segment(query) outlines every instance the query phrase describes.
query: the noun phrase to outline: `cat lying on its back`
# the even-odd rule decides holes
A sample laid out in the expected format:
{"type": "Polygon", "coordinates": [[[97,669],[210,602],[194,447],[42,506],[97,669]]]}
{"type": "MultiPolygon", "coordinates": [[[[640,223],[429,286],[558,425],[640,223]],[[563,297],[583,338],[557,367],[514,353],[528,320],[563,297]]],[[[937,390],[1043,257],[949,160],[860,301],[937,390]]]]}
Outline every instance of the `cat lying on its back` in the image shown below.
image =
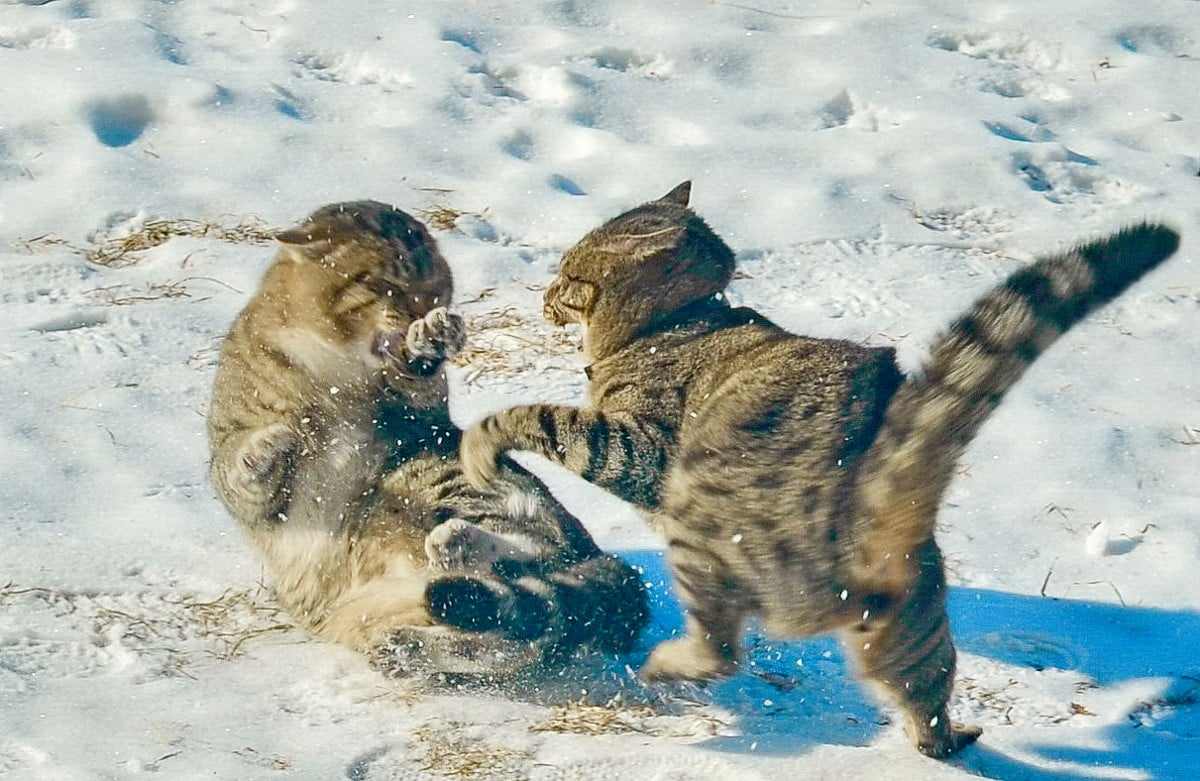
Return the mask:
{"type": "Polygon", "coordinates": [[[465,336],[462,319],[446,310],[453,289],[450,270],[424,226],[405,213],[374,201],[326,205],[298,227],[279,234],[280,252],[224,342],[208,418],[213,485],[262,555],[273,577],[278,598],[295,620],[319,636],[365,651],[389,673],[454,672],[505,674],[524,670],[584,644],[607,650],[625,650],[647,618],[643,587],[634,569],[599,550],[583,527],[525,469],[506,461],[500,480],[480,491],[465,483],[455,455],[460,433],[450,420],[443,360],[460,350],[465,336]]]}
{"type": "Polygon", "coordinates": [[[729,307],[722,294],[734,271],[734,253],[688,206],[689,182],[662,197],[619,216],[592,231],[566,253],[545,296],[545,316],[556,324],[580,323],[588,359],[589,405],[583,408],[538,405],[515,408],[490,417],[463,435],[463,468],[476,486],[489,484],[506,449],[533,450],[646,509],[669,543],[669,560],[687,616],[687,635],[655,647],[642,673],[649,679],[709,679],[734,672],[745,621],[757,615],[769,631],[788,637],[838,631],[864,677],[905,712],[907,730],[919,751],[946,758],[977,739],[980,729],[951,724],[947,710],[956,662],[946,617],[942,558],[934,537],[935,513],[957,459],[1003,394],[1059,335],[1175,252],[1179,236],[1164,226],[1142,225],[1025,267],[980,299],[936,342],[920,376],[906,380],[895,365],[893,350],[789,334],[752,309],[729,307]]]}

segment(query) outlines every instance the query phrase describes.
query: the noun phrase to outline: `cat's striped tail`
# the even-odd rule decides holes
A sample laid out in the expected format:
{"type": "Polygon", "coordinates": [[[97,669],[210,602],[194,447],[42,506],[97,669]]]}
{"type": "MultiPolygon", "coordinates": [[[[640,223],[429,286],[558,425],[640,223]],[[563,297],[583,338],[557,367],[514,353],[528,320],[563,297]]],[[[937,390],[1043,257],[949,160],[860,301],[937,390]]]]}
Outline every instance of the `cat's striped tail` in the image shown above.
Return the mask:
{"type": "Polygon", "coordinates": [[[915,567],[908,558],[933,536],[936,511],[957,461],[986,418],[1034,360],[1075,323],[1114,298],[1177,250],[1179,233],[1161,224],[1141,224],[1057,255],[1042,258],[1015,273],[985,295],[935,341],[920,374],[904,383],[892,398],[877,437],[859,465],[859,538],[854,565],[857,586],[898,598],[908,590],[915,567]]]}

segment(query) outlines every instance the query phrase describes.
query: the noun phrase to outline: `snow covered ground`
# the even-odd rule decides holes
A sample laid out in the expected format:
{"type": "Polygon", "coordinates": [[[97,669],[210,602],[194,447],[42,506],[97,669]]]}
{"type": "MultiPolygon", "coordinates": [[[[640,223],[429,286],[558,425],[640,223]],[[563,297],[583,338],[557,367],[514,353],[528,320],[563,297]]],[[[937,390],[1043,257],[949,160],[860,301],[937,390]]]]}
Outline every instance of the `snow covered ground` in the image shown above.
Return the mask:
{"type": "Polygon", "coordinates": [[[902,0],[425,0],[194,0],[2,0],[0,13],[0,777],[18,779],[232,778],[469,779],[1195,778],[1200,767],[1200,484],[1200,262],[1200,1],[1180,0],[1021,2],[902,0]],[[453,411],[463,425],[514,402],[579,400],[584,378],[569,339],[540,320],[540,295],[562,250],[599,222],[686,179],[694,179],[693,204],[739,253],[742,272],[731,295],[798,331],[896,345],[906,366],[915,367],[929,338],[972,298],[1034,255],[1145,218],[1170,220],[1185,234],[1179,256],[1057,345],[1010,396],[967,454],[941,515],[960,665],[955,717],[986,728],[979,744],[948,764],[923,759],[848,674],[836,643],[750,638],[747,670],[711,689],[643,687],[634,674],[650,646],[680,622],[655,539],[627,508],[560,472],[547,473],[602,544],[643,566],[657,602],[653,627],[629,659],[594,659],[502,690],[386,682],[353,653],[304,638],[272,604],[259,564],[207,484],[204,417],[218,342],[274,252],[263,236],[329,201],[376,197],[427,217],[456,273],[458,305],[473,327],[471,347],[454,371],[453,411]]]}

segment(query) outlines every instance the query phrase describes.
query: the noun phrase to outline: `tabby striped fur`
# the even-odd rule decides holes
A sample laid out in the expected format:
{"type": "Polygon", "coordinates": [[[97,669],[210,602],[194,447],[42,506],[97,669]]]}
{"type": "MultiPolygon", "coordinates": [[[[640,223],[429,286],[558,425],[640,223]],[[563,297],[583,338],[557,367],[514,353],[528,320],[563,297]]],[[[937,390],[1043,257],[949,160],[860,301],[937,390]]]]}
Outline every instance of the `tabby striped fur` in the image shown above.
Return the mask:
{"type": "Polygon", "coordinates": [[[451,272],[424,226],[403,212],[373,201],[324,206],[298,227],[279,234],[280,252],[224,342],[208,418],[213,485],[265,559],[280,601],[296,621],[318,636],[367,652],[381,668],[394,675],[433,672],[506,674],[524,671],[585,644],[612,651],[627,648],[646,618],[643,587],[634,569],[599,550],[586,531],[530,473],[507,461],[497,482],[479,491],[464,481],[456,456],[460,432],[450,421],[443,361],[461,348],[465,336],[462,319],[446,310],[452,291],[451,272]]]}
{"type": "Polygon", "coordinates": [[[937,342],[920,377],[905,380],[891,350],[790,334],[751,309],[729,307],[721,293],[734,274],[733,252],[688,206],[689,182],[668,194],[603,224],[567,252],[545,296],[546,317],[557,324],[580,323],[589,364],[589,404],[582,408],[542,405],[519,407],[491,416],[463,435],[463,469],[476,485],[487,484],[506,449],[533,450],[641,507],[668,541],[670,566],[687,615],[687,635],[658,645],[642,672],[648,679],[707,679],[733,673],[744,625],[754,615],[774,634],[790,637],[839,631],[864,678],[904,712],[911,739],[925,754],[945,758],[976,739],[979,729],[952,725],[946,711],[956,664],[946,616],[943,564],[933,533],[936,508],[956,460],[1000,397],[1054,338],[1174,252],[1178,236],[1162,226],[1140,226],[1072,251],[1040,260],[985,296],[937,342]]]}

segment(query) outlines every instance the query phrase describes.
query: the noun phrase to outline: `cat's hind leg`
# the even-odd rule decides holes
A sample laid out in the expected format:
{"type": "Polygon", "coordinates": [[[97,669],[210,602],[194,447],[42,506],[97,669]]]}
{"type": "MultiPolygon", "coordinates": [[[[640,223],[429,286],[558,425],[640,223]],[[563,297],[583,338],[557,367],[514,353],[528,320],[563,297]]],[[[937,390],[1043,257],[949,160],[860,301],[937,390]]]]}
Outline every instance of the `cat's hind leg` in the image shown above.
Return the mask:
{"type": "Polygon", "coordinates": [[[429,611],[439,622],[467,631],[498,631],[507,638],[544,642],[548,652],[567,653],[582,645],[609,652],[627,652],[648,618],[649,611],[641,574],[616,556],[601,554],[556,571],[507,578],[500,575],[478,576],[450,573],[431,580],[425,592],[429,611]]]}
{"type": "Polygon", "coordinates": [[[905,716],[907,733],[919,751],[928,756],[941,759],[951,756],[975,741],[983,731],[976,727],[951,724],[948,705],[954,681],[956,654],[951,638],[945,606],[945,583],[940,552],[931,540],[918,554],[919,566],[913,587],[905,602],[881,616],[844,630],[842,638],[852,656],[857,660],[859,671],[883,697],[901,709],[905,716]]]}
{"type": "Polygon", "coordinates": [[[680,538],[671,538],[669,542],[669,560],[677,593],[687,612],[685,636],[659,643],[653,650],[641,672],[643,678],[649,681],[702,681],[718,679],[732,674],[736,670],[743,618],[746,612],[739,598],[741,591],[727,571],[726,565],[703,545],[694,545],[680,538]]]}
{"type": "Polygon", "coordinates": [[[556,633],[559,615],[557,602],[551,585],[539,578],[527,576],[509,580],[494,575],[471,575],[452,573],[431,579],[426,588],[426,601],[429,612],[437,621],[464,631],[475,632],[499,631],[506,637],[516,640],[531,641],[556,633]]]}

